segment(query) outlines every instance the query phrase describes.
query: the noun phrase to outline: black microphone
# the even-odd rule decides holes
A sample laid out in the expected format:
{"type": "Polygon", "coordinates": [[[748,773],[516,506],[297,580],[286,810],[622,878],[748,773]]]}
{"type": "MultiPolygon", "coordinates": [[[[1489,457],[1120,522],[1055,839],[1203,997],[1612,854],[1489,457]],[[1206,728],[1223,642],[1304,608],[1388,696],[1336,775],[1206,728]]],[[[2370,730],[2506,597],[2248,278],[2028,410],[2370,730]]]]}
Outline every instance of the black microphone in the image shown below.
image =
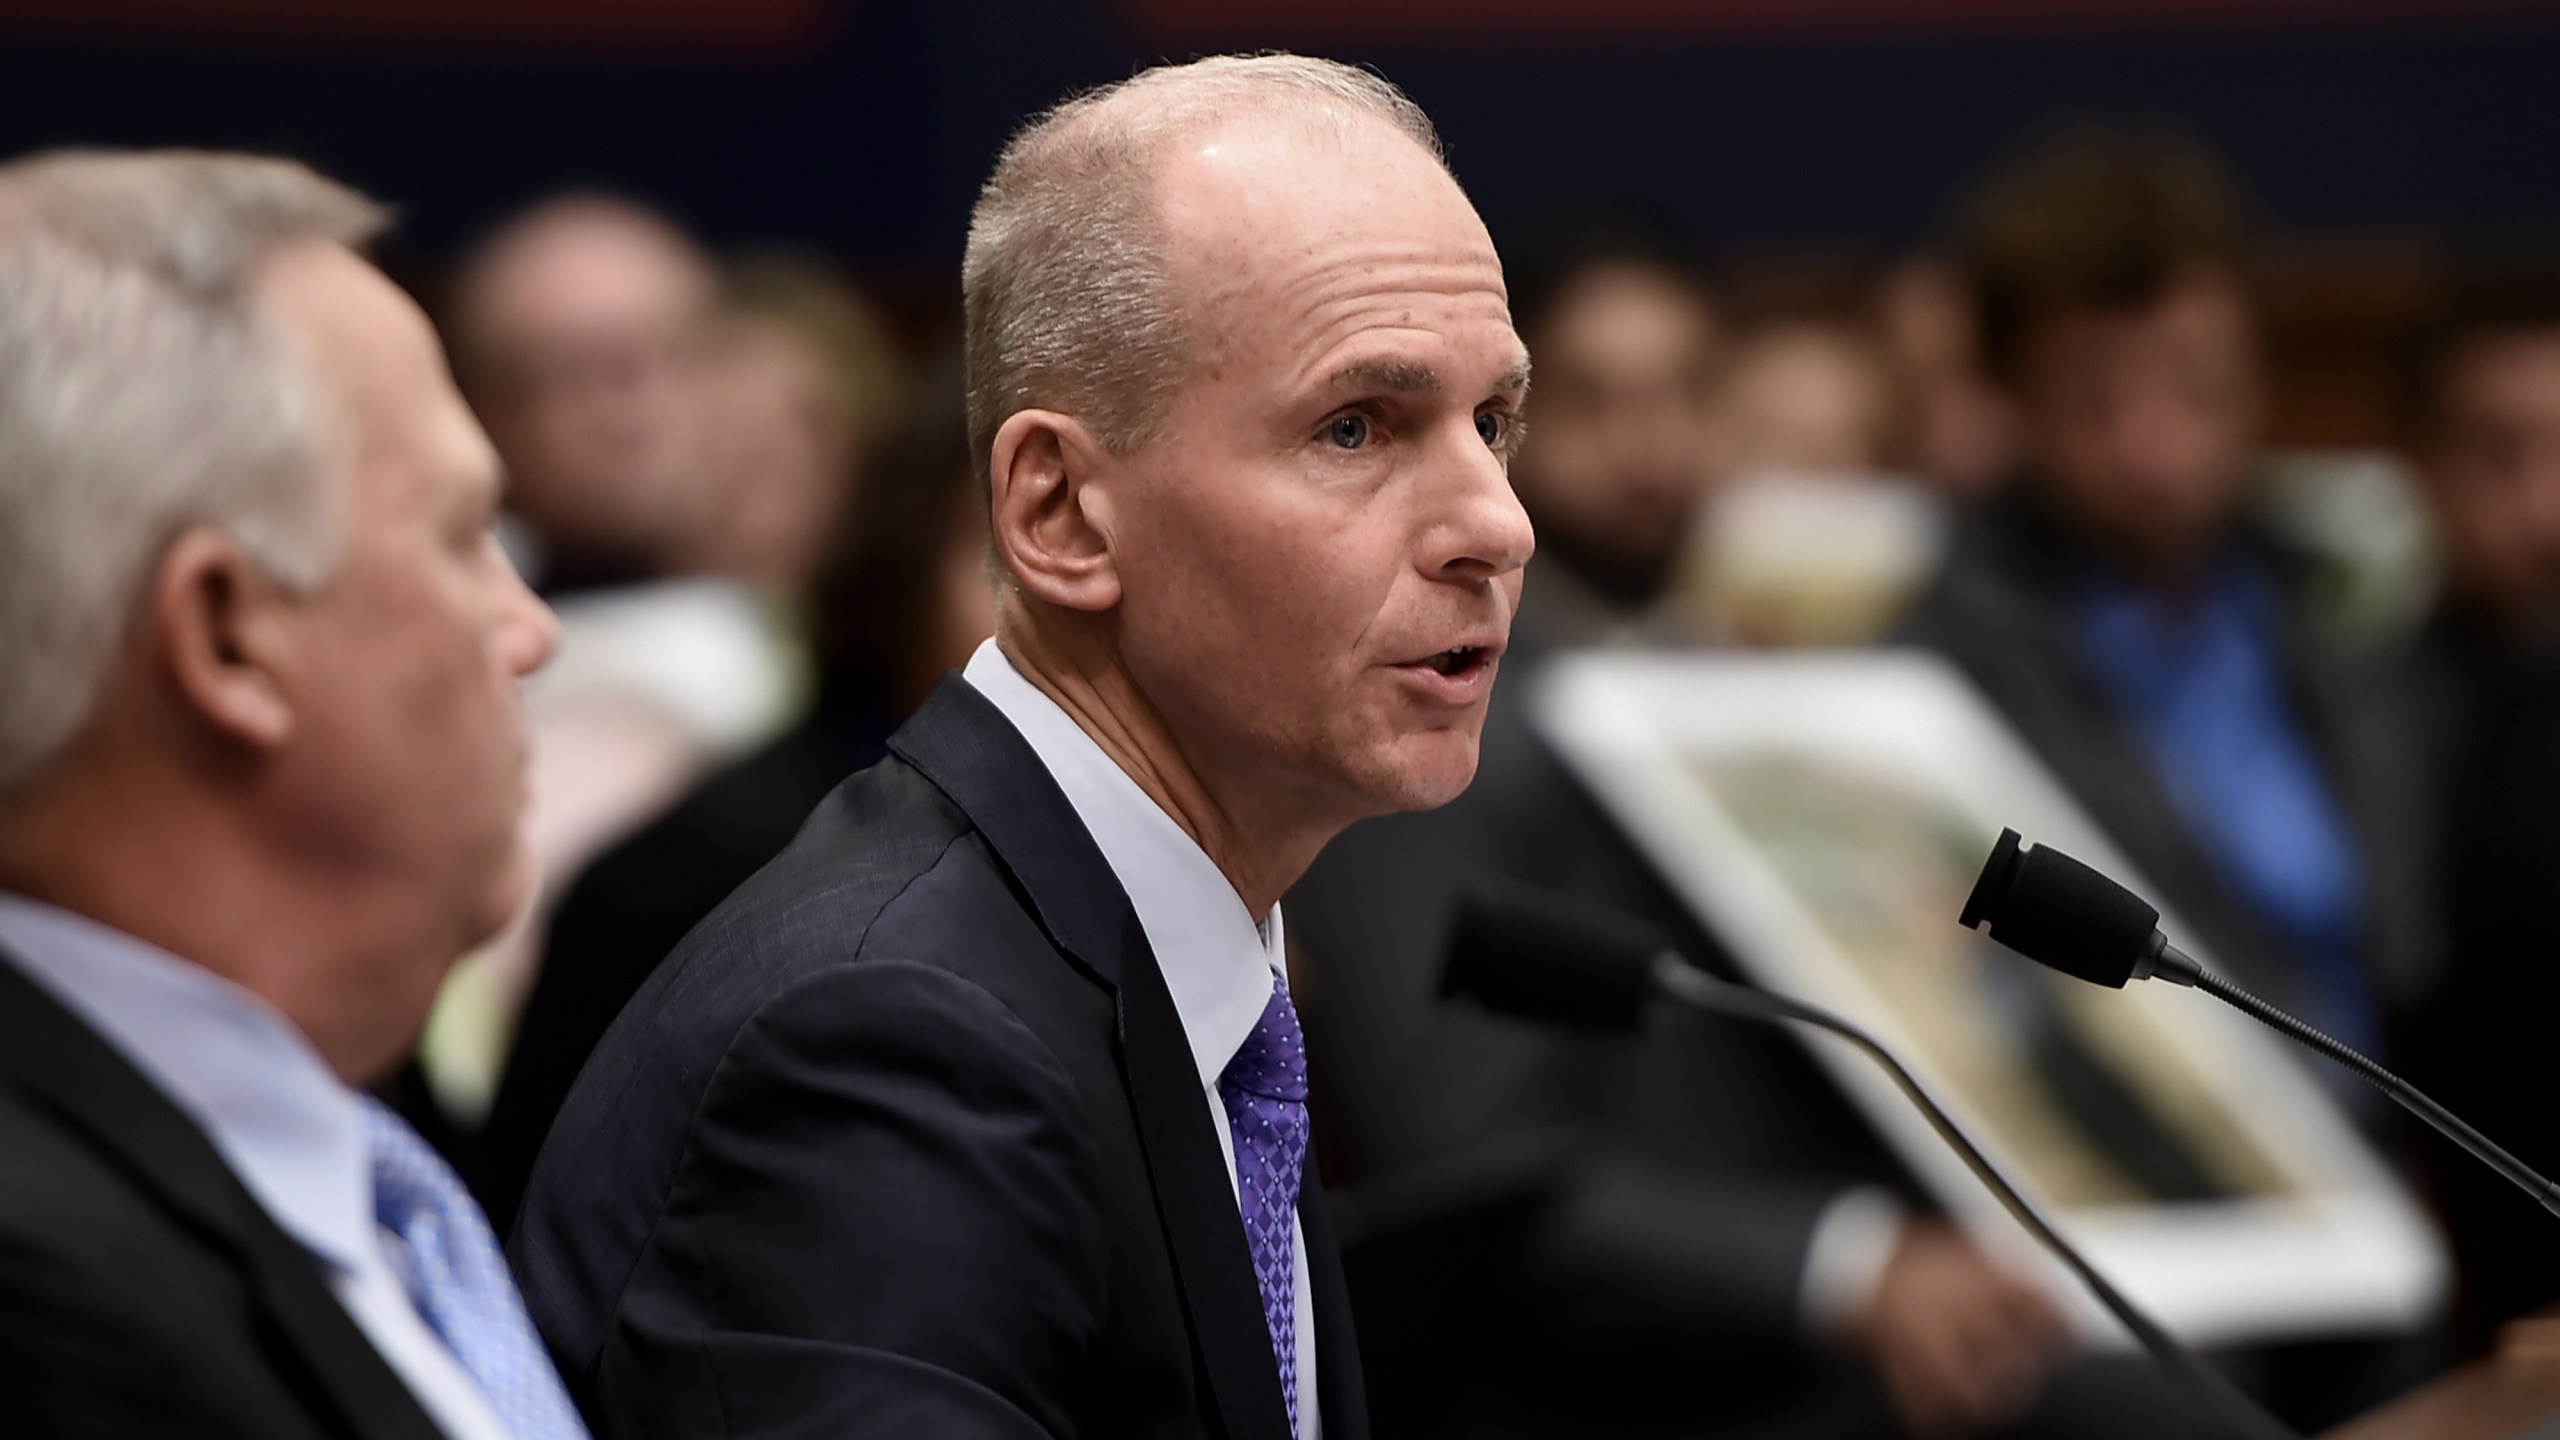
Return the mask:
{"type": "Polygon", "coordinates": [[[2129,980],[2157,978],[2206,992],[2359,1075],[2551,1210],[2560,1214],[2560,1189],[2428,1096],[2366,1056],[2217,975],[2167,941],[2154,908],[2117,883],[2069,856],[2042,846],[2024,848],[2016,830],[2004,829],[1959,917],[1969,929],[1987,924],[1990,938],[2039,963],[2082,980],[2120,988],[2129,980]]]}
{"type": "Polygon", "coordinates": [[[1457,904],[1443,971],[1442,995],[1469,998],[1499,1013],[1588,1029],[1631,1029],[1665,1005],[1774,1025],[1802,1024],[1845,1038],[1882,1068],[2015,1219],[2064,1264],[2166,1372],[2184,1382],[2202,1406],[2249,1440],[2294,1440],[2298,1437],[2139,1309],[2070,1245],[1997,1169],[1889,1048],[1862,1028],[1835,1014],[1782,995],[1722,979],[1692,965],[1666,934],[1624,913],[1524,887],[1476,887],[1463,893],[1457,904]]]}

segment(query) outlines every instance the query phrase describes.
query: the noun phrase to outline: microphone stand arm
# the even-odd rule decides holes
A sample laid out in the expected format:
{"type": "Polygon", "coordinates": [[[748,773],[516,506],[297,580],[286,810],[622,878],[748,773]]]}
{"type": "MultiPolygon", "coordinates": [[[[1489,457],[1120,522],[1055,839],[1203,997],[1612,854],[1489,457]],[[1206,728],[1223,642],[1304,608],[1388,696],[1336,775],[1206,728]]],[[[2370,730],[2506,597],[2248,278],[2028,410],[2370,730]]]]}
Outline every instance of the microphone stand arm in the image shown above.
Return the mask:
{"type": "Polygon", "coordinates": [[[2295,1435],[2134,1305],[2071,1246],[1959,1128],[1898,1057],[1871,1034],[1841,1017],[1774,993],[1722,980],[1689,964],[1677,952],[1665,950],[1651,964],[1658,993],[1696,1010],[1783,1027],[1790,1022],[1814,1027],[1848,1040],[1885,1070],[1941,1136],[2018,1222],[2061,1261],[2157,1362],[2190,1385],[2200,1401],[2239,1434],[2254,1440],[2296,1440],[2295,1435]]]}
{"type": "Polygon", "coordinates": [[[2350,1070],[2533,1197],[2547,1210],[2560,1215],[2560,1188],[2409,1083],[2361,1053],[2208,970],[2162,938],[2148,961],[2149,977],[2199,989],[2350,1070]]]}

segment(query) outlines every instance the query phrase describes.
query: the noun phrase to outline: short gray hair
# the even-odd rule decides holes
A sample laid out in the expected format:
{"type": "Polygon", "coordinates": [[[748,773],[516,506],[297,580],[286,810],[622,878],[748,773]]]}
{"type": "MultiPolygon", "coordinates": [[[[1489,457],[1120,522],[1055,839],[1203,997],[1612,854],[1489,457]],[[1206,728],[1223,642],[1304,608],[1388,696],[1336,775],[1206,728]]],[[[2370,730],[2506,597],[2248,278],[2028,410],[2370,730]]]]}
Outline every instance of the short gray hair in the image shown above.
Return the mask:
{"type": "Polygon", "coordinates": [[[1169,288],[1154,187],[1159,159],[1168,144],[1240,114],[1274,112],[1341,124],[1357,116],[1384,122],[1446,165],[1440,141],[1428,117],[1399,88],[1372,72],[1323,59],[1272,54],[1218,57],[1146,70],[1127,80],[1069,99],[1032,121],[1006,146],[974,209],[963,268],[969,432],[976,465],[984,478],[995,433],[1008,417],[1026,408],[1054,408],[1079,417],[1117,454],[1155,438],[1185,367],[1187,341],[1169,288]]]}
{"type": "Polygon", "coordinates": [[[215,153],[59,151],[0,165],[0,798],[30,782],[85,726],[158,557],[185,528],[218,525],[282,586],[316,588],[334,569],[342,541],[342,508],[323,468],[324,402],[302,362],[252,293],[261,261],[300,241],[364,244],[387,218],[375,203],[290,161],[215,153]]]}

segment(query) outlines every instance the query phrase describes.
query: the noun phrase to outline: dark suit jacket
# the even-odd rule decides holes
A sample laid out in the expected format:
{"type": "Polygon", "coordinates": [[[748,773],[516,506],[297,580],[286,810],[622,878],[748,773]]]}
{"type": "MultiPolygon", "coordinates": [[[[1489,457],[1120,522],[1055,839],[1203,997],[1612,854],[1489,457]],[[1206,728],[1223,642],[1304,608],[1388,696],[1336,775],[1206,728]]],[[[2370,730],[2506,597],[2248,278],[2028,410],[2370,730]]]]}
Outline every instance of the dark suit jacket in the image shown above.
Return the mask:
{"type": "Polygon", "coordinates": [[[266,1215],[193,1122],[93,1031],[0,956],[0,1434],[15,1440],[162,1440],[166,1437],[262,1440],[441,1440],[440,1433],[327,1288],[319,1263],[266,1215]]]}
{"type": "Polygon", "coordinates": [[[463,1171],[499,1234],[510,1231],[541,1147],[579,1072],[603,1035],[650,974],[690,930],[790,842],[816,804],[846,776],[881,759],[891,725],[882,706],[840,684],[832,687],[809,718],[770,745],[709,777],[661,816],[596,859],[572,883],[550,921],[538,973],[519,1019],[516,1040],[487,1116],[477,1133],[460,1143],[463,1171]]]}
{"type": "MultiPolygon", "coordinates": [[[[820,805],[794,843],[685,939],[611,1029],[571,1095],[536,1169],[514,1244],[532,1309],[574,1389],[607,1436],[1203,1436],[1284,1440],[1287,1415],[1234,1194],[1184,1031],[1138,921],[1111,870],[1035,754],[985,698],[953,679],[893,738],[891,759],[850,779],[820,805]]],[[[1324,1428],[1336,1440],[1366,1436],[1360,1372],[1333,1242],[1311,1166],[1303,1197],[1324,1428]]]]}

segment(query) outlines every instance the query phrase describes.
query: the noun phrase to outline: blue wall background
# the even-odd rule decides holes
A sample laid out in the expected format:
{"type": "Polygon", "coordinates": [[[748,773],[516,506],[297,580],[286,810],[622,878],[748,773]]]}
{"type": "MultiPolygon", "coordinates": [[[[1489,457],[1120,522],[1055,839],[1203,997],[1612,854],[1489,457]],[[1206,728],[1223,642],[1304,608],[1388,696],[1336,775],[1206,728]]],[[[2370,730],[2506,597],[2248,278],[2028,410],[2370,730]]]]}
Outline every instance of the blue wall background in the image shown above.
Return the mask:
{"type": "MultiPolygon", "coordinates": [[[[2494,20],[2263,24],[2253,30],[1770,38],[1649,42],[1473,39],[1327,46],[1330,54],[1374,63],[1413,92],[1445,128],[1457,167],[1499,232],[1514,232],[1559,195],[1617,194],[1668,206],[1718,243],[1746,250],[1820,242],[1890,250],[1927,236],[1961,187],[2041,119],[2070,114],[2176,114],[2220,144],[2276,222],[2299,232],[2480,232],[2560,219],[2560,6],[2547,16],[2494,20]]],[[[566,183],[603,183],[668,206],[718,240],[812,242],[888,274],[948,275],[974,186],[1011,125],[1071,87],[1108,80],[1154,57],[1101,0],[863,0],[800,54],[477,53],[449,46],[0,34],[0,152],[67,143],[236,145],[297,153],[406,207],[404,244],[428,259],[446,253],[510,207],[566,183]]]]}

